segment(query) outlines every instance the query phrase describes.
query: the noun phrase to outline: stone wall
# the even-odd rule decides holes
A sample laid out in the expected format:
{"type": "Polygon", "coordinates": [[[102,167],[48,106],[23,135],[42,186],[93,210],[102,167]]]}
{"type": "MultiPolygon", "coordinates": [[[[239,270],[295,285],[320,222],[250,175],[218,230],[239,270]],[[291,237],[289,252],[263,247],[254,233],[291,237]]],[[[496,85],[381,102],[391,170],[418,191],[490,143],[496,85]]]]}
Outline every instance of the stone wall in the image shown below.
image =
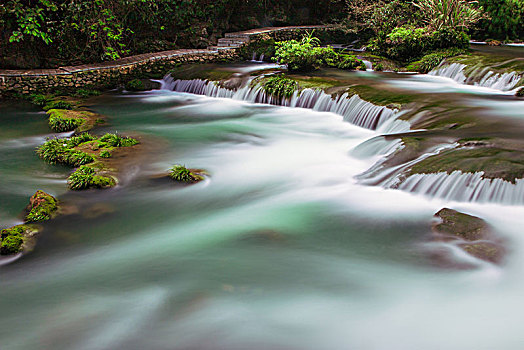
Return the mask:
{"type": "Polygon", "coordinates": [[[181,64],[190,63],[202,63],[232,61],[240,59],[239,54],[239,48],[250,41],[260,37],[269,35],[277,40],[285,40],[298,37],[311,29],[320,30],[327,28],[320,26],[304,26],[296,27],[263,28],[234,33],[227,33],[226,38],[244,37],[244,43],[230,47],[214,47],[207,50],[201,50],[185,49],[152,53],[128,57],[114,61],[87,65],[63,67],[54,69],[18,70],[0,70],[0,97],[4,97],[17,94],[25,94],[50,91],[54,89],[72,89],[84,87],[101,88],[111,88],[136,77],[157,77],[167,73],[171,69],[181,64]]]}

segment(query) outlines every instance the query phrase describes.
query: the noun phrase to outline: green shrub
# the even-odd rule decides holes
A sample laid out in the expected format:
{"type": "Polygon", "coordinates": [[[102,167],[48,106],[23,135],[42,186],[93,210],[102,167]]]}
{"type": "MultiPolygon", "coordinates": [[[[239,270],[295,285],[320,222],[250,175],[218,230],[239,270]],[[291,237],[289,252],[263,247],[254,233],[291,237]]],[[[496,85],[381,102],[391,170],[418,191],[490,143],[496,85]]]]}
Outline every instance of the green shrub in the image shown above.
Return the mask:
{"type": "Polygon", "coordinates": [[[366,68],[364,62],[360,59],[353,55],[340,55],[341,59],[337,66],[339,69],[348,70],[353,70],[358,69],[365,70],[366,68]]]}
{"type": "Polygon", "coordinates": [[[38,94],[32,94],[31,96],[31,100],[33,104],[37,105],[42,107],[46,105],[50,102],[52,97],[48,95],[38,94]]]}
{"type": "Polygon", "coordinates": [[[377,65],[376,63],[374,70],[377,71],[383,71],[384,69],[383,65],[382,63],[378,63],[377,65]]]}
{"type": "Polygon", "coordinates": [[[334,51],[332,47],[320,47],[320,40],[310,34],[305,36],[299,41],[293,40],[276,42],[276,50],[274,60],[287,65],[289,71],[298,71],[305,72],[315,70],[323,66],[333,66],[337,64],[338,60],[338,54],[334,51]]]}
{"type": "Polygon", "coordinates": [[[55,101],[51,101],[46,104],[43,108],[45,110],[56,109],[60,109],[69,110],[73,109],[73,104],[67,101],[59,100],[55,101]]]}
{"type": "Polygon", "coordinates": [[[170,178],[176,181],[181,182],[189,183],[196,182],[200,181],[204,179],[203,177],[197,174],[192,173],[191,171],[184,166],[180,165],[174,165],[170,170],[170,175],[169,173],[170,178]]]}
{"type": "Polygon", "coordinates": [[[274,96],[280,99],[285,98],[290,98],[293,94],[298,88],[298,83],[292,79],[288,78],[281,74],[271,76],[265,80],[262,86],[265,92],[269,95],[274,96]]]}
{"type": "Polygon", "coordinates": [[[246,60],[250,60],[253,58],[253,54],[255,54],[256,58],[260,58],[263,54],[265,60],[270,60],[274,57],[276,49],[275,46],[275,40],[269,37],[249,42],[249,44],[245,45],[240,48],[240,54],[242,58],[246,60]]]}
{"type": "Polygon", "coordinates": [[[515,96],[520,97],[524,97],[524,87],[522,87],[518,89],[515,95],[515,96]]]}
{"type": "Polygon", "coordinates": [[[51,109],[46,113],[50,116],[48,122],[51,129],[56,132],[63,132],[70,131],[74,130],[85,122],[85,120],[81,118],[66,117],[64,113],[62,113],[66,110],[55,109],[51,109]]]}
{"type": "Polygon", "coordinates": [[[370,42],[369,49],[376,54],[388,57],[401,62],[410,62],[418,59],[424,55],[438,49],[452,48],[465,49],[469,47],[469,37],[464,32],[449,28],[445,28],[438,30],[431,30],[429,27],[425,28],[417,28],[410,26],[401,26],[393,29],[389,34],[385,35],[381,34],[370,42]]]}
{"type": "Polygon", "coordinates": [[[144,84],[142,80],[138,79],[134,79],[129,81],[125,84],[125,86],[126,90],[131,91],[142,91],[146,90],[145,84],[144,84]]]}

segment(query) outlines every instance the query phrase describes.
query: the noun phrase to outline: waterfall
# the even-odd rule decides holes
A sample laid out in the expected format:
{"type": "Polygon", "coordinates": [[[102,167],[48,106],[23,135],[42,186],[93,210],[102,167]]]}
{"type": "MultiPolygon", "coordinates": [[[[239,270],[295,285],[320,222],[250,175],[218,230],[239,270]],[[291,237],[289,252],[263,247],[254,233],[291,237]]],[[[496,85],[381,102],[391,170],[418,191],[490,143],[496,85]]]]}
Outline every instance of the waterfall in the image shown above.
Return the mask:
{"type": "Polygon", "coordinates": [[[517,179],[515,184],[501,179],[493,179],[483,178],[483,172],[469,173],[463,173],[460,171],[455,171],[450,174],[444,172],[429,174],[415,174],[410,176],[398,186],[399,189],[434,197],[442,198],[448,200],[467,202],[494,202],[509,205],[520,205],[524,204],[524,179],[517,179]]]}
{"type": "Polygon", "coordinates": [[[446,64],[445,63],[427,73],[430,75],[448,77],[462,84],[466,84],[491,88],[504,91],[508,91],[516,87],[519,82],[523,77],[516,72],[500,73],[496,73],[490,70],[489,67],[476,67],[466,76],[465,71],[466,65],[458,63],[446,64]]]}
{"type": "Polygon", "coordinates": [[[352,156],[363,159],[375,156],[386,156],[397,150],[402,145],[402,141],[400,139],[388,140],[383,136],[377,136],[372,138],[365,141],[358,145],[350,152],[352,156]]]}
{"type": "Polygon", "coordinates": [[[368,71],[372,71],[373,70],[372,67],[372,63],[370,61],[366,60],[362,60],[366,67],[367,72],[368,71]]]}
{"type": "Polygon", "coordinates": [[[396,130],[400,132],[409,130],[409,123],[402,121],[396,121],[397,111],[383,106],[379,106],[362,99],[357,95],[350,95],[345,93],[337,97],[333,97],[318,89],[305,89],[301,91],[295,91],[291,98],[279,98],[266,94],[262,86],[258,85],[253,86],[247,85],[235,91],[221,87],[215,82],[197,79],[191,80],[181,80],[166,76],[162,82],[162,89],[203,95],[211,97],[226,98],[251,102],[293,107],[307,108],[323,112],[331,112],[342,116],[345,121],[361,127],[373,130],[381,129],[387,125],[388,130],[396,130]]]}

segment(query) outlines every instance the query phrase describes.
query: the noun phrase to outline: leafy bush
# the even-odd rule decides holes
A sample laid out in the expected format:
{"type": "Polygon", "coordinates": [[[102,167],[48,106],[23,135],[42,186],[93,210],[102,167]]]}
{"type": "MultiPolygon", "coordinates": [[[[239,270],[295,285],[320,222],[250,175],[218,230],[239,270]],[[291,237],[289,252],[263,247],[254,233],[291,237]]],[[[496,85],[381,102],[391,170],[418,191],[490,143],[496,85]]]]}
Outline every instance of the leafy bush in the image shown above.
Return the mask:
{"type": "Polygon", "coordinates": [[[420,9],[422,22],[424,22],[432,28],[438,30],[445,28],[453,28],[462,31],[467,30],[484,17],[481,10],[475,8],[473,4],[478,2],[463,0],[419,0],[413,4],[420,9]]]}
{"type": "Polygon", "coordinates": [[[338,54],[334,51],[332,47],[320,47],[320,40],[310,34],[305,36],[299,41],[293,40],[276,42],[276,46],[277,48],[273,59],[287,65],[289,71],[298,71],[305,72],[315,70],[323,66],[334,66],[338,59],[338,54]]]}
{"type": "Polygon", "coordinates": [[[448,28],[444,28],[439,30],[432,30],[428,27],[424,28],[417,28],[408,26],[394,28],[388,35],[380,35],[371,41],[369,47],[374,53],[388,57],[401,62],[409,62],[417,59],[425,54],[438,49],[451,48],[453,47],[461,49],[466,49],[469,45],[469,37],[463,32],[448,28]]]}
{"type": "Polygon", "coordinates": [[[481,20],[478,26],[478,30],[475,37],[490,38],[495,38],[501,40],[524,40],[524,0],[479,0],[479,3],[486,13],[488,18],[485,18],[481,20]]]}
{"type": "Polygon", "coordinates": [[[285,99],[290,98],[293,94],[298,88],[298,83],[292,79],[288,78],[281,74],[271,76],[265,80],[262,86],[265,92],[269,95],[275,96],[280,99],[285,98],[285,99]]]}
{"type": "Polygon", "coordinates": [[[173,166],[170,170],[170,172],[169,177],[174,180],[180,182],[191,183],[200,181],[204,179],[203,177],[197,174],[192,173],[189,169],[184,166],[178,164],[173,166]]]}
{"type": "Polygon", "coordinates": [[[142,80],[138,79],[134,79],[129,81],[125,84],[125,86],[126,90],[131,91],[142,91],[146,90],[145,84],[144,84],[142,80]]]}
{"type": "Polygon", "coordinates": [[[341,61],[339,62],[337,67],[340,69],[349,70],[353,70],[357,69],[366,70],[366,66],[362,60],[353,55],[346,55],[342,56],[341,54],[341,61]]]}

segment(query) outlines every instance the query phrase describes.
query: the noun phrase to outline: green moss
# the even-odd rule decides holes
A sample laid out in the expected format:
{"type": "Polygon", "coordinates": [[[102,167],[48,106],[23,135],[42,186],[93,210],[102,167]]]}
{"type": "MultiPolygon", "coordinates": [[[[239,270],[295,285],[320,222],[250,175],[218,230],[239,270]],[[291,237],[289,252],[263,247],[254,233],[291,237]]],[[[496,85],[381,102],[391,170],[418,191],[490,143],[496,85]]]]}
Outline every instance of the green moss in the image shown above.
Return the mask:
{"type": "Polygon", "coordinates": [[[362,70],[366,70],[366,66],[362,60],[353,55],[340,55],[339,60],[337,66],[339,69],[348,70],[354,70],[358,69],[362,70]]]}
{"type": "Polygon", "coordinates": [[[358,94],[361,98],[374,104],[386,106],[392,104],[398,104],[403,105],[415,101],[415,96],[408,94],[402,94],[397,92],[391,91],[384,89],[379,89],[366,85],[356,85],[349,88],[347,92],[351,94],[358,94]]]}
{"type": "Polygon", "coordinates": [[[37,154],[45,161],[51,164],[62,164],[74,167],[90,163],[96,159],[93,156],[82,151],[75,150],[74,147],[69,140],[55,139],[50,139],[37,149],[37,154]]]}
{"type": "Polygon", "coordinates": [[[68,117],[68,110],[56,109],[52,109],[47,112],[49,116],[49,120],[48,122],[51,129],[56,132],[60,132],[73,131],[86,122],[86,120],[82,118],[78,117],[68,117]]]}
{"type": "Polygon", "coordinates": [[[22,235],[10,235],[3,239],[2,240],[0,247],[0,255],[8,255],[15,254],[19,253],[22,249],[22,246],[24,242],[24,239],[22,235]]]}
{"type": "Polygon", "coordinates": [[[109,133],[104,135],[99,139],[101,143],[106,144],[102,147],[129,147],[135,145],[139,143],[138,140],[128,137],[123,137],[116,134],[113,134],[109,133]]]}
{"type": "Polygon", "coordinates": [[[458,236],[469,241],[473,241],[486,238],[486,234],[488,230],[487,224],[480,218],[459,212],[448,208],[444,208],[434,215],[443,221],[433,226],[440,233],[458,236]]]}
{"type": "Polygon", "coordinates": [[[37,94],[32,94],[30,95],[31,101],[32,103],[38,106],[42,107],[46,105],[51,101],[53,97],[51,95],[37,94]]]}
{"type": "Polygon", "coordinates": [[[169,72],[173,78],[178,79],[201,79],[205,80],[218,81],[228,79],[232,77],[234,73],[234,71],[229,70],[225,67],[222,69],[212,66],[204,64],[192,64],[188,65],[182,65],[173,69],[169,72]]]}
{"type": "Polygon", "coordinates": [[[204,177],[200,175],[194,173],[189,169],[181,165],[174,165],[170,170],[169,177],[174,180],[179,182],[190,183],[198,182],[204,180],[204,177]]]}
{"type": "Polygon", "coordinates": [[[444,172],[450,173],[454,171],[460,171],[467,173],[484,172],[483,178],[500,178],[510,182],[515,183],[516,179],[524,178],[524,152],[491,147],[483,147],[481,148],[461,148],[444,151],[436,155],[431,156],[419,162],[413,166],[409,172],[409,175],[416,174],[422,174],[444,172]]]}
{"type": "Polygon", "coordinates": [[[451,49],[439,50],[435,51],[425,55],[420,60],[410,63],[406,68],[407,71],[416,71],[422,73],[427,73],[439,65],[443,60],[447,58],[464,54],[465,50],[456,48],[449,48],[451,49]]]}
{"type": "Polygon", "coordinates": [[[26,209],[28,213],[25,218],[25,222],[34,222],[45,221],[51,219],[55,214],[58,208],[58,203],[56,199],[52,196],[43,191],[39,190],[30,198],[30,203],[26,209]]]}
{"type": "Polygon", "coordinates": [[[93,89],[80,88],[73,93],[73,96],[81,98],[87,98],[93,96],[98,96],[102,93],[100,91],[93,89]]]}
{"type": "Polygon", "coordinates": [[[72,103],[67,101],[61,100],[53,100],[49,102],[42,108],[45,110],[55,109],[72,110],[73,108],[74,107],[72,103]]]}

